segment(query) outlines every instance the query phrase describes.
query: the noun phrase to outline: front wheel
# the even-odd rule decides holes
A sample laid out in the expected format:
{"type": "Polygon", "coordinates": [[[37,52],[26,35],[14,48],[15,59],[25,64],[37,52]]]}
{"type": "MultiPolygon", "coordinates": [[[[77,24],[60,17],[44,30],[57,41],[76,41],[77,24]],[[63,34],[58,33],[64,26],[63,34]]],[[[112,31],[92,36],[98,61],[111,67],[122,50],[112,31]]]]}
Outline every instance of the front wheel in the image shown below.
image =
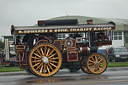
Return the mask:
{"type": "Polygon", "coordinates": [[[107,66],[107,61],[104,55],[103,55],[99,53],[93,53],[89,55],[86,61],[86,67],[89,72],[93,74],[100,74],[104,72],[106,70],[107,66]]]}
{"type": "Polygon", "coordinates": [[[58,72],[61,66],[62,61],[62,57],[60,52],[56,47],[51,44],[47,43],[42,43],[44,44],[40,44],[36,46],[31,50],[29,58],[29,69],[37,76],[44,77],[51,76],[58,72]]]}

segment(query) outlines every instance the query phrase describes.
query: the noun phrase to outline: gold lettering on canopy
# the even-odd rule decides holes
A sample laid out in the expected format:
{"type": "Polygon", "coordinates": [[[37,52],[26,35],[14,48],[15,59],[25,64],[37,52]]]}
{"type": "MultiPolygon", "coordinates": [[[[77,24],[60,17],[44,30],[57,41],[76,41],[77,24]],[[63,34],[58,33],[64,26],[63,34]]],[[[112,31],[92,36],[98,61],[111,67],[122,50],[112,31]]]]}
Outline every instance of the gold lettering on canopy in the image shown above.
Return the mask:
{"type": "Polygon", "coordinates": [[[112,30],[112,27],[96,27],[98,28],[95,27],[93,28],[69,28],[65,29],[67,28],[63,29],[53,29],[47,30],[49,29],[37,30],[19,30],[18,32],[19,34],[32,33],[47,33],[56,32],[54,33],[61,32],[80,32],[84,31],[82,32],[87,31],[103,31],[112,30]]]}

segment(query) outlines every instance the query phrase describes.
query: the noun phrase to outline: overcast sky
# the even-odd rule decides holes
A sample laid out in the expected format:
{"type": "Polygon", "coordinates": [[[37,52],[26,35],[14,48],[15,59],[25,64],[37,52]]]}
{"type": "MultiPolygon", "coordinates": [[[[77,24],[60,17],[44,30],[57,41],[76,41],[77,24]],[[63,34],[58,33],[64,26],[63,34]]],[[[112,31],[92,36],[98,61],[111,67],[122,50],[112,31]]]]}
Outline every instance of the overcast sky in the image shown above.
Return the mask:
{"type": "Polygon", "coordinates": [[[37,20],[45,19],[49,19],[54,17],[65,16],[67,10],[67,15],[72,15],[87,16],[94,17],[111,18],[119,18],[128,19],[128,0],[0,0],[0,36],[6,35],[10,35],[10,28],[12,24],[16,26],[31,26],[37,23],[37,20]]]}

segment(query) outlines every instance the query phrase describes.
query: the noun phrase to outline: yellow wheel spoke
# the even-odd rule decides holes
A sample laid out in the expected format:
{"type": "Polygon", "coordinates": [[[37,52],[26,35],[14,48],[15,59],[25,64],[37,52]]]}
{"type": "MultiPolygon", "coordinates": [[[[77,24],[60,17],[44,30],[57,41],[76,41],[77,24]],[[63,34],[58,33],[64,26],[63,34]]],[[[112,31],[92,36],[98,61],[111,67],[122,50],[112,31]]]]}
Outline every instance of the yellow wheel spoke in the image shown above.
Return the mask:
{"type": "Polygon", "coordinates": [[[53,69],[49,63],[48,65],[53,72],[53,69]]]}
{"type": "Polygon", "coordinates": [[[93,68],[96,66],[93,65],[89,67],[93,68]]]}
{"type": "Polygon", "coordinates": [[[37,70],[44,64],[42,63],[35,69],[37,70]]]}
{"type": "Polygon", "coordinates": [[[53,69],[48,63],[48,65],[53,72],[53,69]]]}
{"type": "Polygon", "coordinates": [[[59,57],[55,57],[57,58],[49,58],[52,59],[59,59],[59,57]]]}
{"type": "Polygon", "coordinates": [[[52,55],[49,57],[50,58],[56,55],[56,53],[52,55]]]}
{"type": "Polygon", "coordinates": [[[50,47],[47,52],[46,56],[48,56],[50,49],[50,47]]]}
{"type": "Polygon", "coordinates": [[[49,62],[58,63],[57,61],[56,61],[51,61],[49,62]]]}
{"type": "Polygon", "coordinates": [[[34,57],[30,57],[35,59],[39,59],[41,58],[34,57]]]}
{"type": "Polygon", "coordinates": [[[100,64],[100,66],[104,64],[103,62],[98,64],[100,64]]]}
{"type": "Polygon", "coordinates": [[[40,49],[43,56],[44,54],[44,53],[41,47],[40,49]]]}
{"type": "Polygon", "coordinates": [[[47,70],[49,74],[50,72],[50,71],[47,65],[47,70]]]}
{"type": "Polygon", "coordinates": [[[102,60],[98,61],[99,63],[104,59],[100,59],[102,60]]]}
{"type": "Polygon", "coordinates": [[[40,73],[42,73],[43,65],[42,66],[40,70],[40,73]]]}
{"type": "Polygon", "coordinates": [[[58,67],[52,63],[49,64],[53,65],[51,66],[58,67]]]}
{"type": "Polygon", "coordinates": [[[31,61],[34,62],[40,62],[42,60],[34,60],[36,61],[31,61]]]}
{"type": "Polygon", "coordinates": [[[39,54],[33,53],[40,58],[42,57],[38,55],[39,54]]]}
{"type": "Polygon", "coordinates": [[[41,56],[41,54],[39,50],[37,49],[36,49],[40,56],[41,56]]]}
{"type": "Polygon", "coordinates": [[[40,62],[38,63],[37,63],[32,67],[34,67],[40,64],[40,62]]]}
{"type": "Polygon", "coordinates": [[[48,56],[49,56],[56,50],[52,50],[49,54],[48,56]]]}
{"type": "Polygon", "coordinates": [[[100,55],[97,59],[98,62],[100,57],[100,55]]]}
{"type": "Polygon", "coordinates": [[[93,57],[91,58],[94,62],[95,61],[93,57]]]}
{"type": "Polygon", "coordinates": [[[102,65],[98,65],[102,68],[104,67],[102,65]]]}
{"type": "Polygon", "coordinates": [[[46,70],[46,65],[44,63],[44,67],[43,71],[44,75],[46,70]]]}
{"type": "Polygon", "coordinates": [[[93,63],[89,63],[89,65],[95,65],[93,63]]]}
{"type": "Polygon", "coordinates": [[[95,61],[90,60],[88,61],[93,63],[95,61]]]}
{"type": "Polygon", "coordinates": [[[99,67],[98,65],[98,69],[101,70],[103,70],[99,67]]]}
{"type": "Polygon", "coordinates": [[[97,63],[97,56],[95,54],[95,60],[97,63]]]}

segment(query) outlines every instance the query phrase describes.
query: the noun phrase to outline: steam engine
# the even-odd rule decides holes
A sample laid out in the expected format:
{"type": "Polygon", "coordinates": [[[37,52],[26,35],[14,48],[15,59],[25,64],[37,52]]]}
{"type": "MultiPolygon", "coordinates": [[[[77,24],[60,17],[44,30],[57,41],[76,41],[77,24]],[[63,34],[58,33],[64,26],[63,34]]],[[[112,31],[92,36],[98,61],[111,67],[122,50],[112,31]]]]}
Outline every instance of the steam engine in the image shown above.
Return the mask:
{"type": "Polygon", "coordinates": [[[70,71],[76,71],[80,69],[80,68],[86,73],[100,74],[105,71],[107,66],[107,62],[105,58],[102,54],[97,53],[98,48],[101,46],[107,45],[111,45],[112,43],[112,39],[111,34],[112,36],[112,30],[116,29],[115,28],[115,24],[112,22],[110,22],[106,24],[102,24],[96,25],[91,22],[94,20],[88,20],[86,24],[79,25],[76,19],[73,19],[69,20],[56,20],[38,21],[38,26],[18,27],[12,25],[11,30],[11,34],[14,35],[16,50],[17,54],[17,58],[19,65],[20,68],[28,70],[28,72],[37,76],[51,76],[57,72],[61,68],[69,68],[70,71]],[[59,39],[58,34],[63,34],[61,33],[68,34],[68,37],[63,37],[63,39],[59,39]],[[102,62],[103,64],[100,63],[102,62]],[[85,65],[86,62],[86,67],[85,65]],[[93,68],[94,70],[91,69],[93,68]]]}

